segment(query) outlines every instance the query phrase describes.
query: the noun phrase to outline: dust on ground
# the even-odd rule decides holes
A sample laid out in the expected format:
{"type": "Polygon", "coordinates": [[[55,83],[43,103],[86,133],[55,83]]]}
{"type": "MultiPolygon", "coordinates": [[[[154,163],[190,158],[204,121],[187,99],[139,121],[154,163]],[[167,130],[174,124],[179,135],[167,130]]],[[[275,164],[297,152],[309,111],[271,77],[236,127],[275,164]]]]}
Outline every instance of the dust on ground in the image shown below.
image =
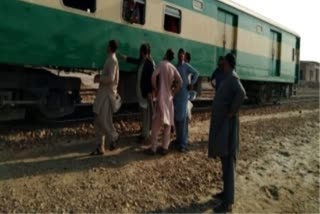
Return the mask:
{"type": "MultiPolygon", "coordinates": [[[[117,150],[102,157],[91,157],[87,155],[94,146],[93,138],[94,132],[92,125],[84,124],[74,127],[50,130],[2,132],[0,138],[0,212],[158,212],[212,212],[213,202],[210,196],[221,189],[220,161],[207,159],[207,145],[209,121],[209,114],[202,114],[194,117],[190,127],[190,153],[182,154],[172,151],[167,157],[147,157],[141,151],[141,147],[134,136],[138,133],[139,127],[137,122],[128,123],[118,122],[117,127],[121,132],[122,139],[117,150]]],[[[319,173],[320,167],[319,158],[319,107],[315,105],[290,105],[290,107],[268,108],[256,110],[246,110],[241,112],[241,151],[237,166],[236,199],[234,212],[249,213],[298,212],[319,213],[319,173]]]]}

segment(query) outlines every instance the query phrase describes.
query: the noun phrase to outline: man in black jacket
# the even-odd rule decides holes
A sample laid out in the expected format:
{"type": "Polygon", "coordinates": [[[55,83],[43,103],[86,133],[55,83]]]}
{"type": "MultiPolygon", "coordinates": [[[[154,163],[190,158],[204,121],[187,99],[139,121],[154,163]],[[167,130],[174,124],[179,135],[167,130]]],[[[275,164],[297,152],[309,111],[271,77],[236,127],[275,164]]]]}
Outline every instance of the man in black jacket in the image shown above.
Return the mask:
{"type": "Polygon", "coordinates": [[[151,56],[151,49],[149,43],[143,43],[140,48],[140,58],[138,59],[121,55],[120,57],[129,63],[138,65],[137,71],[137,83],[136,90],[138,102],[140,107],[142,111],[142,120],[141,141],[145,141],[149,139],[150,135],[150,130],[152,114],[152,103],[151,105],[152,99],[152,87],[151,80],[152,74],[155,68],[155,64],[151,56]]]}

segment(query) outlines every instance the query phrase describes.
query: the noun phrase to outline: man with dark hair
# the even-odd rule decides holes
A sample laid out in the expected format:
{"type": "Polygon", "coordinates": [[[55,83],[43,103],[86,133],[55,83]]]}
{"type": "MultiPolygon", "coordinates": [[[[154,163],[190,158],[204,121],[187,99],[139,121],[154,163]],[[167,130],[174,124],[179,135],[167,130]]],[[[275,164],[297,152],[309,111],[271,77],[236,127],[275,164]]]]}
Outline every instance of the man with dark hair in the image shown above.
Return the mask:
{"type": "Polygon", "coordinates": [[[183,85],[174,98],[174,105],[175,121],[176,141],[179,146],[179,152],[187,152],[188,134],[188,116],[187,107],[189,95],[189,90],[188,92],[189,84],[189,76],[191,76],[191,81],[190,85],[194,85],[198,79],[199,73],[189,64],[185,62],[185,51],[181,48],[178,53],[178,63],[176,67],[183,81],[183,85]]]}
{"type": "Polygon", "coordinates": [[[223,80],[225,75],[223,70],[224,68],[224,64],[223,66],[224,61],[224,57],[220,56],[218,62],[218,66],[213,73],[210,79],[210,81],[212,85],[213,88],[214,86],[216,93],[217,91],[218,90],[220,85],[223,80]],[[215,80],[215,84],[214,85],[213,80],[215,80]]]}
{"type": "Polygon", "coordinates": [[[152,112],[151,98],[152,96],[152,88],[151,77],[155,67],[154,61],[151,57],[151,49],[149,43],[145,43],[141,45],[139,54],[141,55],[138,59],[121,55],[123,59],[130,63],[138,65],[137,71],[137,83],[136,92],[139,104],[141,109],[142,115],[142,128],[140,137],[141,141],[145,141],[149,139],[150,135],[150,131],[152,112]]]}
{"type": "Polygon", "coordinates": [[[118,47],[118,43],[114,40],[110,40],[109,43],[109,48],[111,52],[111,53],[115,53],[117,51],[118,47]]]}
{"type": "Polygon", "coordinates": [[[191,54],[188,52],[186,52],[185,55],[185,61],[186,63],[190,63],[191,61],[191,54]]]}
{"type": "Polygon", "coordinates": [[[172,49],[168,49],[165,55],[164,60],[166,60],[170,62],[171,63],[174,58],[174,53],[172,49]]]}
{"type": "Polygon", "coordinates": [[[173,98],[176,93],[180,88],[182,84],[182,80],[177,70],[171,63],[174,57],[174,52],[170,49],[168,49],[165,56],[163,61],[158,65],[155,71],[152,76],[152,85],[156,95],[155,100],[152,122],[151,148],[146,151],[148,154],[155,155],[157,151],[162,155],[167,155],[170,142],[170,129],[174,122],[174,113],[173,98]],[[157,148],[157,137],[160,130],[163,125],[164,125],[162,140],[162,147],[157,148]],[[172,88],[174,82],[176,82],[174,89],[172,88]]]}
{"type": "Polygon", "coordinates": [[[119,96],[117,90],[119,79],[119,68],[118,61],[115,54],[118,46],[116,40],[111,40],[108,44],[107,52],[108,56],[103,68],[102,73],[94,77],[94,82],[99,83],[99,87],[97,93],[96,98],[93,105],[93,111],[95,115],[94,126],[95,124],[96,136],[98,145],[95,151],[90,154],[95,155],[103,155],[105,152],[105,140],[109,140],[109,149],[113,150],[115,147],[114,143],[118,140],[118,134],[113,124],[113,113],[117,111],[119,107],[119,96]]]}
{"type": "Polygon", "coordinates": [[[237,159],[239,148],[239,123],[238,112],[244,100],[246,94],[238,76],[235,71],[236,60],[232,54],[227,54],[224,59],[224,70],[225,78],[221,84],[214,98],[209,135],[208,156],[212,158],[220,157],[222,165],[223,179],[223,191],[213,196],[216,198],[222,200],[222,202],[219,206],[215,208],[215,212],[222,213],[227,212],[231,212],[234,201],[235,181],[235,163],[237,159]]]}

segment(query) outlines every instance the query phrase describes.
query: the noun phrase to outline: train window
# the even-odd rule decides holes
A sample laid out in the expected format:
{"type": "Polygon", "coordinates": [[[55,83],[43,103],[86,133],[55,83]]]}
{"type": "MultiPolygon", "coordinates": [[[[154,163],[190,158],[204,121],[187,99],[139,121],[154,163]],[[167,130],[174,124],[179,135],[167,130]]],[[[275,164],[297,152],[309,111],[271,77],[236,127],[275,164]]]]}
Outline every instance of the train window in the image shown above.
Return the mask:
{"type": "Polygon", "coordinates": [[[193,8],[196,10],[203,11],[204,7],[204,3],[203,0],[193,0],[193,8]]]}
{"type": "Polygon", "coordinates": [[[82,1],[76,0],[62,0],[64,5],[68,7],[69,7],[81,10],[86,11],[89,13],[94,13],[96,10],[96,0],[80,0],[82,1]]]}
{"type": "Polygon", "coordinates": [[[164,29],[167,31],[174,33],[180,34],[181,30],[181,11],[175,8],[168,6],[166,6],[165,11],[164,29]]]}
{"type": "Polygon", "coordinates": [[[132,24],[134,23],[137,24],[144,25],[145,23],[146,5],[146,4],[145,0],[124,0],[123,3],[123,9],[122,16],[124,20],[132,24]]]}
{"type": "Polygon", "coordinates": [[[292,52],[292,61],[295,61],[295,49],[293,47],[292,52]]]}

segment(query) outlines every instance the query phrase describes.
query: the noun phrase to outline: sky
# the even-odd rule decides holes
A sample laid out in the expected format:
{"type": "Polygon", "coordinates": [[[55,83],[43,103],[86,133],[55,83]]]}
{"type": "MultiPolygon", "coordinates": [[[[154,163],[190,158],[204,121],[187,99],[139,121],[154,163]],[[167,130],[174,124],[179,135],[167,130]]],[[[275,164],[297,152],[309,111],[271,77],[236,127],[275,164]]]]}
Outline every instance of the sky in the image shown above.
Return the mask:
{"type": "Polygon", "coordinates": [[[246,7],[265,16],[290,29],[298,33],[301,37],[301,42],[300,59],[320,62],[320,0],[302,0],[304,1],[296,0],[233,0],[233,1],[246,7]]]}

